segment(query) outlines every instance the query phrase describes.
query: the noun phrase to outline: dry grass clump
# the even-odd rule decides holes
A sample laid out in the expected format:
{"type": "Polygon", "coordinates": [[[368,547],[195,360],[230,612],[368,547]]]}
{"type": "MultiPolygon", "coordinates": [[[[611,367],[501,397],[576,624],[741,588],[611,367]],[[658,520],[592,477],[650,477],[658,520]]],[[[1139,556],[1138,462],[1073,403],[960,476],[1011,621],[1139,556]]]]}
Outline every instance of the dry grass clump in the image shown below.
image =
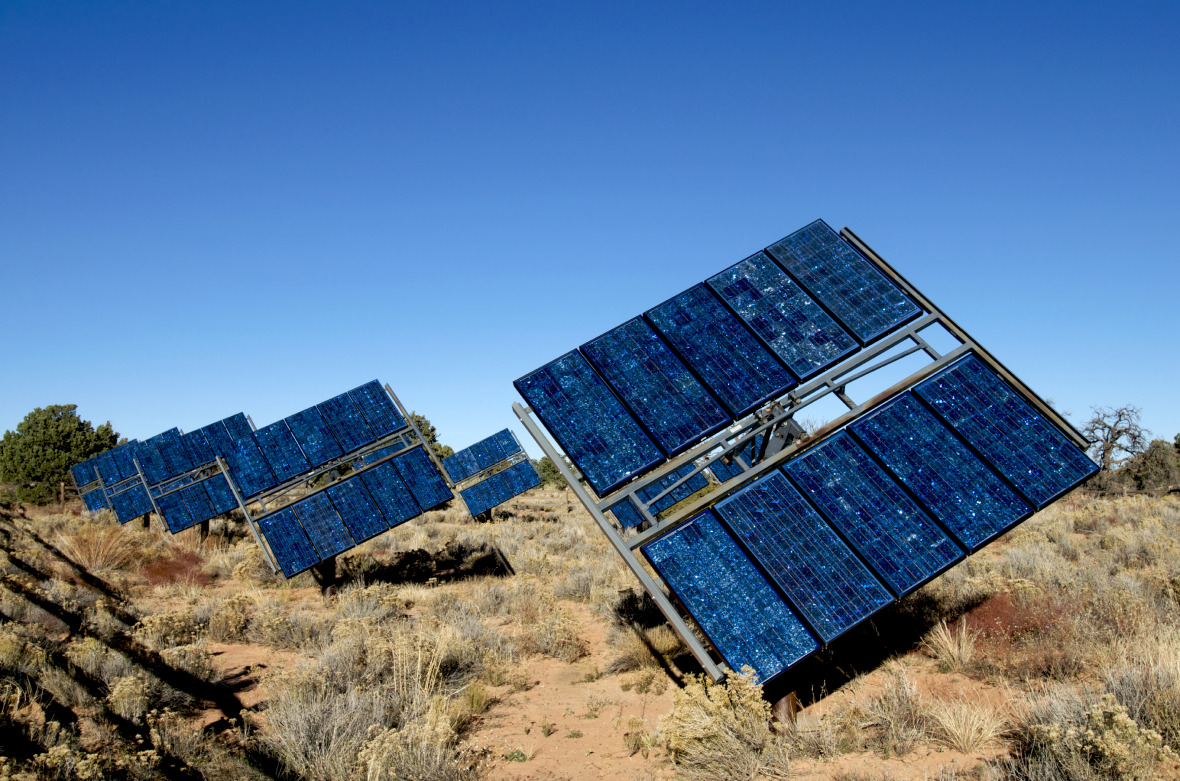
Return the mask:
{"type": "Polygon", "coordinates": [[[60,551],[76,564],[94,574],[103,575],[122,571],[136,559],[131,539],[119,525],[85,525],[72,534],[60,533],[56,536],[55,544],[60,551]]]}
{"type": "Polygon", "coordinates": [[[897,665],[893,669],[880,695],[870,700],[866,707],[866,711],[872,725],[878,732],[875,742],[886,756],[907,754],[927,736],[929,718],[925,705],[914,684],[903,666],[897,665]]]}
{"type": "Polygon", "coordinates": [[[968,627],[964,618],[958,622],[956,629],[949,629],[945,620],[941,620],[923,641],[924,648],[939,662],[942,670],[960,672],[970,667],[975,657],[975,640],[979,632],[968,627]]]}
{"type": "Polygon", "coordinates": [[[790,772],[785,740],[772,732],[769,726],[770,706],[763,698],[761,687],[754,682],[753,672],[747,669],[740,675],[732,675],[719,685],[702,676],[691,676],[684,688],[676,693],[672,710],[658,721],[659,733],[681,777],[695,781],[722,779],[786,778],[790,772]]]}
{"type": "Polygon", "coordinates": [[[617,654],[605,669],[608,674],[616,674],[641,669],[660,669],[672,659],[685,651],[684,644],[667,623],[651,628],[644,628],[637,625],[612,628],[607,640],[617,654]]]}
{"type": "Polygon", "coordinates": [[[569,609],[550,599],[538,606],[538,616],[526,625],[520,641],[521,649],[526,653],[538,653],[569,662],[577,661],[588,653],[586,641],[582,638],[580,625],[569,609]]]}
{"type": "Polygon", "coordinates": [[[1009,725],[1007,719],[986,703],[974,702],[963,699],[953,699],[933,702],[928,706],[929,733],[938,742],[957,751],[970,754],[995,745],[1002,740],[1009,725]]]}

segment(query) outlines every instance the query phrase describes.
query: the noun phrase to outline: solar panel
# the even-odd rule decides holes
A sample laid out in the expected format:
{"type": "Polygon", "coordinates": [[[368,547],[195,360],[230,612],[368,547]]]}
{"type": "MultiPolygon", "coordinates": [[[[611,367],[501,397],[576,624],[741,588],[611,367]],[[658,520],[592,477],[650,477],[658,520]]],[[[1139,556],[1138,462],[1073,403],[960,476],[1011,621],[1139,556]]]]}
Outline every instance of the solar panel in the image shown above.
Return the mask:
{"type": "Polygon", "coordinates": [[[637,317],[582,346],[581,351],[654,438],[665,454],[673,455],[730,422],[728,414],[657,334],[647,322],[637,317]]]}
{"type": "Polygon", "coordinates": [[[520,444],[507,428],[455,453],[443,460],[444,469],[453,481],[461,481],[521,451],[520,444]]]}
{"type": "Polygon", "coordinates": [[[183,442],[179,429],[173,428],[150,439],[163,457],[167,471],[167,477],[173,477],[194,468],[190,455],[183,442]]]}
{"type": "Polygon", "coordinates": [[[333,435],[330,427],[317,407],[311,407],[284,419],[311,467],[317,467],[343,455],[343,451],[333,435]]]}
{"type": "Polygon", "coordinates": [[[98,479],[94,472],[93,457],[71,467],[71,473],[74,481],[77,487],[82,487],[98,479]]]}
{"type": "Polygon", "coordinates": [[[611,506],[607,509],[623,527],[630,528],[638,527],[643,523],[645,519],[629,497],[624,497],[623,500],[611,506]]]}
{"type": "Polygon", "coordinates": [[[352,538],[358,544],[388,529],[389,525],[370,495],[359,477],[353,477],[328,488],[326,492],[337,512],[347,527],[352,538]]]}
{"type": "Polygon", "coordinates": [[[649,509],[652,514],[657,514],[667,509],[708,485],[707,479],[699,472],[686,480],[654,504],[650,504],[651,500],[678,480],[686,477],[697,467],[691,462],[680,467],[651,485],[637,491],[636,494],[641,501],[650,505],[649,509]]]}
{"type": "Polygon", "coordinates": [[[364,465],[372,464],[377,462],[404,449],[404,445],[400,443],[378,449],[369,453],[365,454],[361,460],[364,465]]]}
{"type": "Polygon", "coordinates": [[[347,393],[376,437],[385,436],[408,426],[406,421],[380,383],[374,380],[347,393]]]}
{"type": "Polygon", "coordinates": [[[968,356],[918,385],[915,392],[928,403],[945,422],[983,455],[991,464],[1039,508],[1044,506],[1098,471],[1097,465],[975,356],[968,356]]]}
{"type": "Polygon", "coordinates": [[[477,516],[540,484],[540,478],[532,464],[528,460],[522,461],[471,486],[460,493],[472,516],[477,516]]]}
{"type": "Polygon", "coordinates": [[[203,482],[208,496],[217,515],[224,514],[239,507],[237,502],[224,475],[217,473],[203,482]]]}
{"type": "Polygon", "coordinates": [[[106,498],[101,489],[96,489],[89,492],[83,493],[81,497],[85,505],[86,509],[90,512],[97,512],[108,507],[106,498]]]}
{"type": "Polygon", "coordinates": [[[395,465],[402,479],[413,495],[416,502],[424,510],[430,510],[452,499],[453,495],[437,468],[424,451],[423,446],[414,448],[391,459],[390,463],[395,465]]]}
{"type": "Polygon", "coordinates": [[[192,526],[194,521],[179,492],[175,492],[161,495],[156,498],[156,504],[170,532],[177,533],[192,526]]]}
{"type": "Polygon", "coordinates": [[[671,532],[642,547],[643,552],[664,581],[693,616],[730,667],[739,671],[746,665],[754,669],[759,683],[765,682],[815,651],[819,646],[793,611],[754,565],[710,511],[706,511],[671,532]]]}
{"type": "Polygon", "coordinates": [[[866,344],[919,315],[921,310],[873,265],[859,254],[822,220],[818,220],[769,247],[766,251],[800,282],[810,295],[828,308],[854,336],[866,344]]]}
{"type": "Polygon", "coordinates": [[[733,461],[726,463],[720,458],[710,464],[709,469],[720,482],[724,482],[732,478],[739,476],[743,471],[737,463],[733,461]]]}
{"type": "Polygon", "coordinates": [[[116,484],[138,475],[134,462],[135,447],[139,444],[137,440],[131,440],[95,457],[94,466],[103,479],[104,485],[109,486],[116,484]]]}
{"type": "Polygon", "coordinates": [[[285,576],[289,578],[307,569],[321,560],[309,541],[291,506],[262,517],[258,521],[259,529],[266,540],[285,576]]]}
{"type": "MultiPolygon", "coordinates": [[[[181,438],[182,443],[189,456],[189,461],[193,468],[210,463],[215,459],[215,453],[207,438],[207,431],[209,427],[201,427],[203,428],[183,434],[181,438]]],[[[217,423],[211,425],[221,425],[217,423]]]]}
{"type": "Polygon", "coordinates": [[[951,532],[971,552],[1028,515],[1032,509],[914,396],[907,392],[852,425],[850,430],[951,532]]]}
{"type": "Polygon", "coordinates": [[[515,386],[595,491],[600,497],[663,460],[660,450],[578,351],[571,352],[517,380],[515,386]]]}
{"type": "Polygon", "coordinates": [[[784,393],[796,385],[796,380],[744,324],[723,305],[704,283],[695,286],[647,312],[646,317],[736,419],[745,415],[766,401],[784,393]]]}
{"type": "Polygon", "coordinates": [[[126,523],[153,511],[153,506],[146,489],[141,483],[136,483],[129,488],[109,497],[110,505],[120,523],[126,523]]]}
{"type": "Polygon", "coordinates": [[[776,471],[742,489],[714,508],[825,642],[829,642],[893,600],[891,595],[828,524],[804,499],[781,472],[776,471]]]}
{"type": "Polygon", "coordinates": [[[364,472],[358,476],[362,481],[390,527],[394,527],[422,513],[422,511],[391,460],[364,472]]]}
{"type": "Polygon", "coordinates": [[[337,442],[345,453],[354,451],[373,441],[375,437],[362,415],[350,398],[348,392],[316,405],[330,427],[337,442]]]}
{"type": "Polygon", "coordinates": [[[202,433],[209,448],[214,456],[221,455],[223,456],[233,448],[233,443],[238,439],[251,433],[252,430],[244,415],[240,414],[213,423],[198,430],[202,433]],[[241,428],[246,429],[238,434],[241,428]]]}
{"type": "Polygon", "coordinates": [[[858,343],[820,306],[762,251],[709,278],[708,283],[714,291],[783,361],[796,377],[805,379],[836,363],[859,349],[858,343]]]}
{"type": "Polygon", "coordinates": [[[186,487],[176,492],[182,499],[194,524],[206,522],[220,514],[213,505],[207,492],[205,483],[201,482],[186,487]]]}
{"type": "Polygon", "coordinates": [[[220,421],[223,425],[227,433],[235,440],[252,432],[253,429],[249,421],[244,413],[237,413],[220,421]]]}
{"type": "Polygon", "coordinates": [[[888,586],[899,596],[909,593],[966,555],[951,539],[847,433],[842,432],[787,464],[785,471],[799,489],[808,496],[823,515],[856,549],[888,586]]]}
{"type": "Polygon", "coordinates": [[[316,493],[291,505],[313,547],[314,547],[321,561],[355,546],[354,542],[345,525],[328,497],[323,493],[316,493]]]}
{"type": "Polygon", "coordinates": [[[254,496],[276,485],[277,481],[261,451],[253,433],[235,441],[230,450],[223,455],[233,481],[244,498],[254,496]]]}
{"type": "Polygon", "coordinates": [[[259,429],[253,435],[277,482],[282,483],[298,475],[308,472],[311,469],[285,419],[259,429]]]}

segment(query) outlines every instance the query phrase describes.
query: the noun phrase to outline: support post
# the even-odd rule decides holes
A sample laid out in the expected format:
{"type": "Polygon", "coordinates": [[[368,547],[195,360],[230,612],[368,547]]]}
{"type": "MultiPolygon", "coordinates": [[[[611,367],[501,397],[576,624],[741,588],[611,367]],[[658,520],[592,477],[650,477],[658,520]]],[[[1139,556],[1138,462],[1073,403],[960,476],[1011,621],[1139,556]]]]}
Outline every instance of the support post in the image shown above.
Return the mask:
{"type": "Polygon", "coordinates": [[[199,538],[203,543],[208,538],[210,529],[210,522],[207,518],[198,525],[199,534],[199,538]]]}
{"type": "Polygon", "coordinates": [[[336,556],[332,556],[312,566],[311,571],[313,577],[321,588],[323,596],[330,596],[335,593],[338,582],[336,562],[336,556]]]}
{"type": "Polygon", "coordinates": [[[146,530],[150,528],[150,520],[151,512],[145,513],[142,517],[142,528],[146,530]]]}

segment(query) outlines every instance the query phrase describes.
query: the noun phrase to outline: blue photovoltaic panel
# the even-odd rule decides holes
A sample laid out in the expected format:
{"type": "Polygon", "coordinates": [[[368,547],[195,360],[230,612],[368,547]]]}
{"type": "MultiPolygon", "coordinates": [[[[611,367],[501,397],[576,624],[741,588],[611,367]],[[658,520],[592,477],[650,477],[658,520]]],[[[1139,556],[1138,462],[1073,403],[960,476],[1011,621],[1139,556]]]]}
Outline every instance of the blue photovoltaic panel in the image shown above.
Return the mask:
{"type": "Polygon", "coordinates": [[[259,519],[258,525],[285,576],[289,578],[307,569],[321,560],[312,546],[291,507],[286,507],[259,519]]]}
{"type": "Polygon", "coordinates": [[[530,461],[524,460],[469,487],[460,492],[471,515],[477,516],[540,484],[540,478],[530,461]]]}
{"type": "Polygon", "coordinates": [[[766,251],[800,282],[812,296],[830,309],[857,338],[866,343],[896,328],[919,314],[921,310],[876,267],[860,255],[822,220],[818,220],[771,246],[766,251]]]}
{"type": "Polygon", "coordinates": [[[194,521],[184,501],[179,492],[175,492],[156,497],[156,504],[170,532],[177,533],[192,526],[194,521]]]}
{"type": "Polygon", "coordinates": [[[204,482],[185,487],[177,492],[184,502],[194,524],[209,520],[220,514],[214,507],[206,490],[204,482]]]}
{"type": "Polygon", "coordinates": [[[826,643],[892,601],[892,596],[827,523],[804,499],[781,472],[775,471],[718,504],[715,509],[826,643]]]}
{"type": "Polygon", "coordinates": [[[213,461],[215,457],[214,451],[207,438],[208,426],[186,433],[181,438],[192,468],[204,465],[213,461]]]}
{"type": "Polygon", "coordinates": [[[641,472],[663,461],[662,453],[578,351],[571,352],[516,381],[514,385],[552,434],[598,495],[602,496],[641,472]]]}
{"type": "Polygon", "coordinates": [[[608,511],[612,512],[616,520],[623,526],[627,528],[632,528],[637,527],[643,523],[645,518],[636,507],[629,497],[624,499],[608,508],[608,511]]]}
{"type": "MultiPolygon", "coordinates": [[[[233,443],[242,436],[248,435],[251,431],[249,424],[245,423],[246,432],[236,435],[237,425],[232,431],[226,422],[235,419],[239,416],[235,416],[203,427],[200,431],[204,434],[205,440],[214,456],[223,455],[233,449],[233,443]]],[[[241,420],[245,422],[245,416],[240,414],[241,420]]]]}
{"type": "Polygon", "coordinates": [[[95,512],[107,508],[106,499],[101,489],[96,489],[89,492],[82,494],[82,499],[88,511],[95,512]]]}
{"type": "Polygon", "coordinates": [[[391,528],[423,513],[391,460],[362,473],[359,476],[391,528]]]}
{"type": "Polygon", "coordinates": [[[980,452],[992,465],[1040,508],[1065,491],[1074,487],[1098,471],[1097,465],[975,356],[968,356],[917,386],[915,392],[929,403],[945,422],[980,452]]]}
{"type": "Polygon", "coordinates": [[[850,430],[955,536],[969,551],[973,551],[1029,514],[1032,509],[913,395],[906,393],[850,426],[850,430]]]}
{"type": "Polygon", "coordinates": [[[347,392],[316,405],[320,411],[342,449],[346,453],[356,450],[373,441],[375,437],[362,415],[351,400],[347,392]]]}
{"type": "MultiPolygon", "coordinates": [[[[708,480],[699,472],[686,480],[662,498],[649,506],[649,511],[654,515],[667,509],[708,485],[708,480]]],[[[695,469],[695,465],[691,462],[682,466],[651,485],[636,492],[637,496],[643,503],[647,504],[655,497],[678,480],[687,476],[695,469]]]]}
{"type": "Polygon", "coordinates": [[[173,428],[155,436],[149,440],[157,449],[163,458],[167,472],[166,478],[174,477],[193,468],[188,451],[183,442],[179,429],[173,428]]]}
{"type": "Polygon", "coordinates": [[[376,437],[381,437],[407,427],[406,421],[394,404],[392,400],[380,383],[374,380],[347,393],[376,437]]]}
{"type": "Polygon", "coordinates": [[[126,523],[153,511],[153,506],[146,489],[140,482],[130,488],[109,497],[111,507],[120,523],[126,523]]]}
{"type": "Polygon", "coordinates": [[[239,507],[237,502],[224,475],[216,474],[203,482],[210,500],[217,515],[226,513],[239,507]]]}
{"type": "Polygon", "coordinates": [[[235,485],[244,498],[254,496],[276,485],[277,481],[259,447],[255,437],[251,434],[236,440],[230,450],[223,455],[235,485]]]}
{"type": "Polygon", "coordinates": [[[101,476],[105,485],[110,486],[137,475],[134,460],[135,448],[140,443],[136,440],[132,440],[95,457],[94,464],[97,471],[101,476]]]}
{"type": "Polygon", "coordinates": [[[284,419],[256,430],[254,436],[277,482],[282,483],[298,475],[308,472],[311,468],[306,460],[300,447],[284,419]]]}
{"type": "Polygon", "coordinates": [[[346,525],[353,540],[358,544],[389,529],[389,524],[371,497],[358,475],[328,488],[326,492],[337,512],[346,525]]]}
{"type": "Polygon", "coordinates": [[[151,438],[137,444],[135,448],[135,458],[139,463],[144,475],[144,479],[150,486],[161,482],[169,477],[168,470],[162,454],[151,438]]]}
{"type": "Polygon", "coordinates": [[[665,454],[672,455],[730,422],[728,414],[669,347],[665,344],[646,321],[637,317],[582,346],[580,350],[652,435],[665,454]]]}
{"type": "Polygon", "coordinates": [[[519,443],[507,428],[455,453],[443,460],[443,465],[453,482],[463,480],[521,451],[519,443]]]}
{"type": "Polygon", "coordinates": [[[540,485],[541,481],[538,472],[530,461],[524,460],[503,470],[499,474],[505,482],[512,496],[517,496],[540,485]]]}
{"type": "Polygon", "coordinates": [[[786,392],[797,384],[796,380],[740,320],[725,307],[703,282],[645,313],[647,318],[736,418],[743,416],[764,402],[786,392]]]}
{"type": "Polygon", "coordinates": [[[909,593],[966,555],[951,539],[847,433],[842,432],[787,464],[785,471],[799,489],[811,499],[830,523],[845,536],[881,578],[899,596],[909,593]]]}
{"type": "Polygon", "coordinates": [[[730,479],[741,475],[743,471],[735,460],[728,464],[724,463],[720,458],[710,464],[709,468],[721,483],[730,479]]]}
{"type": "Polygon", "coordinates": [[[395,465],[402,479],[413,495],[416,502],[424,510],[430,510],[453,498],[452,493],[436,467],[422,447],[416,447],[393,458],[390,463],[395,465]]]}
{"type": "Polygon", "coordinates": [[[373,464],[404,449],[405,444],[398,442],[394,444],[368,453],[360,460],[365,465],[373,464]]]}
{"type": "Polygon", "coordinates": [[[222,420],[221,422],[230,436],[236,439],[251,433],[253,429],[249,421],[244,413],[237,413],[222,420]]]}
{"type": "Polygon", "coordinates": [[[71,473],[77,487],[82,487],[97,480],[93,467],[93,459],[89,459],[71,467],[71,473]]]}
{"type": "Polygon", "coordinates": [[[323,493],[317,493],[291,505],[300,521],[307,536],[321,559],[326,559],[356,545],[329,498],[323,493]]]}
{"type": "Polygon", "coordinates": [[[805,379],[844,358],[859,349],[858,343],[821,307],[762,251],[709,279],[708,284],[742,319],[748,326],[764,340],[798,378],[805,379]]]}
{"type": "Polygon", "coordinates": [[[311,407],[284,419],[302,450],[310,467],[317,467],[343,455],[343,451],[337,442],[327,422],[317,407],[311,407]]]}
{"type": "Polygon", "coordinates": [[[709,510],[690,521],[641,548],[649,561],[702,628],[730,667],[739,672],[744,665],[754,669],[759,683],[765,682],[815,651],[819,646],[793,612],[709,510]]]}

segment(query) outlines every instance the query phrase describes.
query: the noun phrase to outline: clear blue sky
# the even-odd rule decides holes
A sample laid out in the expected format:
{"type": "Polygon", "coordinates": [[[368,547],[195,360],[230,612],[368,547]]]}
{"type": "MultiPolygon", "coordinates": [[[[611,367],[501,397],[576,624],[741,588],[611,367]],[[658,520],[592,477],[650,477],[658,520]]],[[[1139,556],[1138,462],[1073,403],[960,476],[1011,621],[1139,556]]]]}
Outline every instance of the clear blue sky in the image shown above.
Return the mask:
{"type": "Polygon", "coordinates": [[[429,416],[456,449],[512,423],[513,379],[817,218],[855,230],[1035,389],[1083,421],[1094,404],[1135,404],[1157,437],[1177,434],[1180,172],[1180,4],[1060,3],[661,4],[243,3],[65,3],[8,1],[0,5],[0,429],[13,428],[32,407],[75,402],[83,416],[140,439],[176,425],[188,430],[241,410],[261,426],[375,377],[391,384],[406,405],[429,416]]]}

